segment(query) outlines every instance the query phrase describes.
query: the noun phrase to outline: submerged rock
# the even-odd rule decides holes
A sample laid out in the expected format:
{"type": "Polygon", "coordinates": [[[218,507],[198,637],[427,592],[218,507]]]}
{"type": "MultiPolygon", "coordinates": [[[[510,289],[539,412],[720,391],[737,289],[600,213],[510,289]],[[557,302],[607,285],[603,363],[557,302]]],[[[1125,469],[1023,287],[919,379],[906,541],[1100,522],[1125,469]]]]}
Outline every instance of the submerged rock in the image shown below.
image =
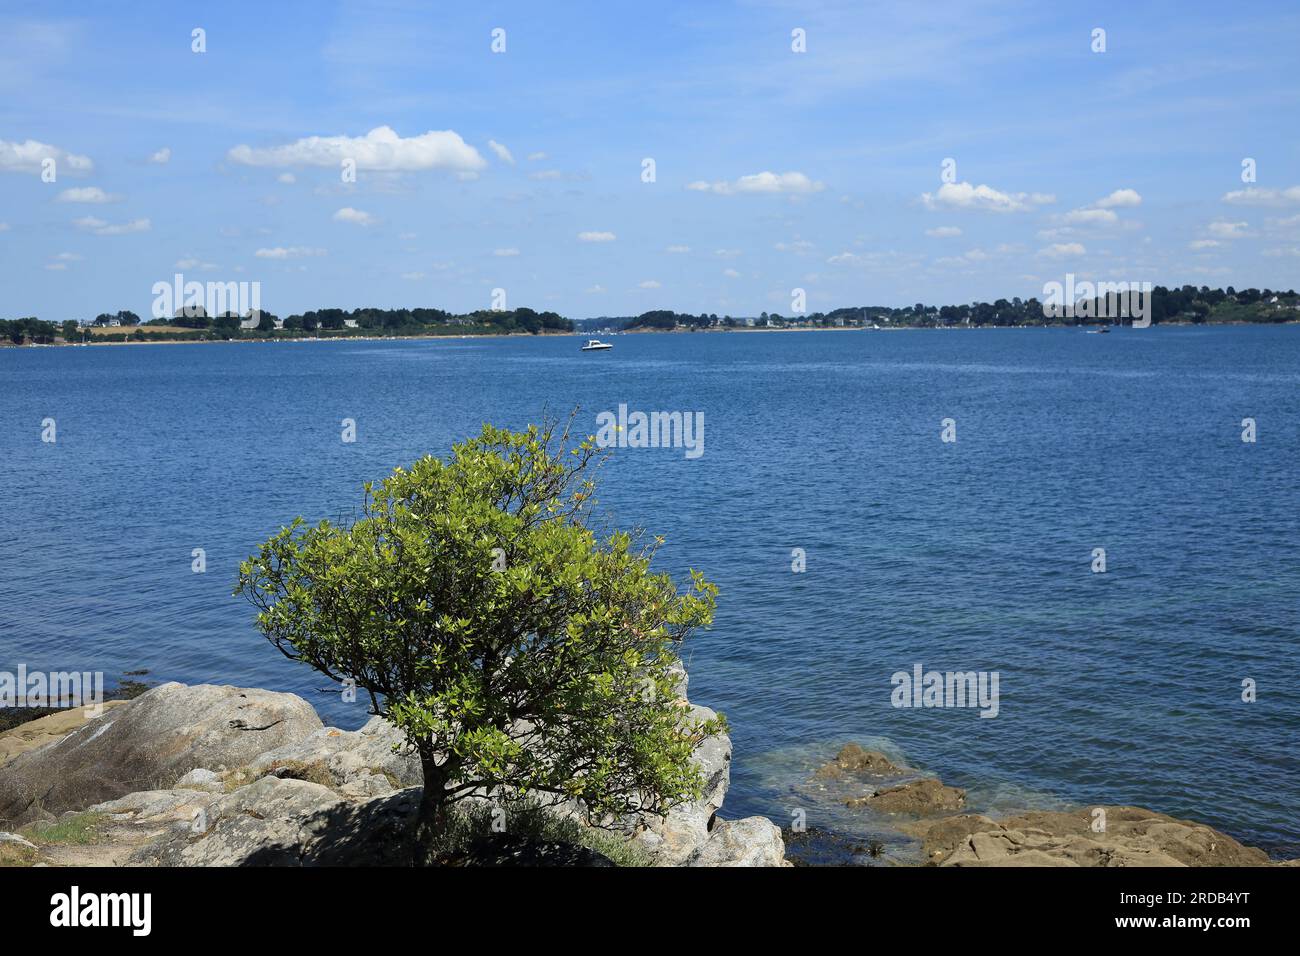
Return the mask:
{"type": "Polygon", "coordinates": [[[846,773],[870,773],[880,775],[896,775],[908,772],[905,768],[899,767],[881,752],[872,750],[866,750],[856,743],[848,743],[843,746],[834,759],[818,769],[814,776],[823,779],[838,779],[846,773]]]}
{"type": "Polygon", "coordinates": [[[171,783],[194,768],[218,770],[245,764],[269,749],[298,741],[322,726],[312,706],[296,695],[226,686],[167,683],[101,715],[49,745],[22,754],[0,769],[0,822],[23,823],[171,783]]]}
{"type": "Polygon", "coordinates": [[[965,803],[965,790],[948,786],[934,778],[925,778],[889,788],[877,790],[863,797],[848,800],[845,805],[851,808],[867,807],[882,813],[923,815],[961,810],[965,803]]]}

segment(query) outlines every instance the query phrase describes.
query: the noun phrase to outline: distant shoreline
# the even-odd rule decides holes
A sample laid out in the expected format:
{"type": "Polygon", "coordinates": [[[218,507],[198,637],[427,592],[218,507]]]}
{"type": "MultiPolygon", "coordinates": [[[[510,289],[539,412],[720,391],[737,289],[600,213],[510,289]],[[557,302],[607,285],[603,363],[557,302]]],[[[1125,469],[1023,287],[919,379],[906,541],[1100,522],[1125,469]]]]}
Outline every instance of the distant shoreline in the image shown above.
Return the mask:
{"type": "MultiPolygon", "coordinates": [[[[396,341],[553,338],[584,338],[597,333],[544,331],[540,332],[398,335],[295,336],[265,338],[147,339],[112,341],[64,342],[17,345],[6,342],[0,343],[0,349],[51,348],[94,346],[258,344],[396,341]]],[[[926,326],[912,325],[800,327],[658,328],[633,328],[602,333],[610,335],[756,333],[936,331],[977,331],[1031,329],[1070,329],[1086,331],[1101,325],[1053,323],[1029,325],[972,325],[926,326]]],[[[1170,321],[1155,323],[1149,327],[1210,327],[1289,326],[1300,325],[1300,318],[1277,322],[1213,321],[1202,322],[1170,321]]],[[[1120,324],[1112,328],[1126,328],[1120,324]]]]}

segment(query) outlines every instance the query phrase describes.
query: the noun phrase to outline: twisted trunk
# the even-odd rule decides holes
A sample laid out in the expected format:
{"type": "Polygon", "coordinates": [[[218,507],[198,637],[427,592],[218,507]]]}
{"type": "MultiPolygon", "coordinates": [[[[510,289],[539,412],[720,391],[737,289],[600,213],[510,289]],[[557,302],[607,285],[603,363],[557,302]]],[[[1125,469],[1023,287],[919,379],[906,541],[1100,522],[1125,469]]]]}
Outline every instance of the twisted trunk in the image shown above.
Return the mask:
{"type": "Polygon", "coordinates": [[[413,845],[414,864],[420,866],[434,864],[438,841],[446,829],[450,807],[448,798],[447,785],[450,781],[448,762],[439,763],[437,754],[429,747],[421,747],[419,751],[424,782],[423,792],[417,815],[413,845]]]}

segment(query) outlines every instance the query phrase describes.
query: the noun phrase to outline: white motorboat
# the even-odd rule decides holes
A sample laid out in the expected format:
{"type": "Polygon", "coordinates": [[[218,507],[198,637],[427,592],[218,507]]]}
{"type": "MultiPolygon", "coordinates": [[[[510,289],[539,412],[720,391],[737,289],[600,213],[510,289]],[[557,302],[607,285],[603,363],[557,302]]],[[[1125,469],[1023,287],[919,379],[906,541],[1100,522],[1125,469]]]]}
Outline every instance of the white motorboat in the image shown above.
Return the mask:
{"type": "Polygon", "coordinates": [[[613,345],[609,343],[603,343],[597,339],[589,339],[585,345],[581,347],[580,351],[595,351],[612,349],[613,345]]]}

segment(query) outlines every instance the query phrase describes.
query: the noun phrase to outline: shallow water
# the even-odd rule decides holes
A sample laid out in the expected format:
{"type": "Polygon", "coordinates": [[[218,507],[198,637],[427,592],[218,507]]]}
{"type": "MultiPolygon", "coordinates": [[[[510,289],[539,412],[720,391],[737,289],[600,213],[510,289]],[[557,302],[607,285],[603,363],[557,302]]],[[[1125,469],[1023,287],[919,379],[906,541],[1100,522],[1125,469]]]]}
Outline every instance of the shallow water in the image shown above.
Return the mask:
{"type": "MultiPolygon", "coordinates": [[[[681,449],[623,449],[605,471],[600,499],[615,522],[667,536],[659,564],[674,573],[696,566],[722,588],[715,627],[687,645],[692,699],[728,713],[736,750],[725,816],[764,813],[788,825],[809,773],[844,741],[881,742],[910,763],[970,790],[975,809],[1098,802],[1134,804],[1201,820],[1277,854],[1299,855],[1300,565],[1295,546],[1300,515],[1300,327],[1125,330],[1099,337],[1061,329],[619,336],[611,353],[579,354],[577,338],[0,349],[0,451],[7,520],[0,534],[0,669],[151,670],[151,678],[248,684],[301,692],[337,725],[357,727],[365,717],[310,673],[283,660],[253,629],[251,608],[230,596],[238,562],[289,519],[352,515],[362,482],[477,431],[483,420],[516,427],[581,405],[583,428],[594,432],[597,412],[618,409],[704,411],[705,455],[691,461],[681,449]],[[999,716],[984,720],[972,709],[894,709],[889,677],[918,663],[933,669],[1000,673],[999,716]],[[1242,418],[1257,419],[1259,442],[1241,442],[1242,418]],[[44,417],[57,419],[57,443],[39,441],[44,417]],[[941,419],[956,419],[957,443],[940,442],[941,419]],[[340,441],[341,419],[357,420],[358,442],[340,441]],[[791,573],[791,549],[806,549],[807,572],[791,573]],[[1107,574],[1090,572],[1095,547],[1106,548],[1107,574]],[[192,549],[206,549],[207,573],[191,573],[192,549]],[[1258,701],[1241,701],[1242,679],[1258,681],[1258,701]]],[[[874,825],[827,804],[806,809],[810,824],[871,831],[874,825]]]]}

